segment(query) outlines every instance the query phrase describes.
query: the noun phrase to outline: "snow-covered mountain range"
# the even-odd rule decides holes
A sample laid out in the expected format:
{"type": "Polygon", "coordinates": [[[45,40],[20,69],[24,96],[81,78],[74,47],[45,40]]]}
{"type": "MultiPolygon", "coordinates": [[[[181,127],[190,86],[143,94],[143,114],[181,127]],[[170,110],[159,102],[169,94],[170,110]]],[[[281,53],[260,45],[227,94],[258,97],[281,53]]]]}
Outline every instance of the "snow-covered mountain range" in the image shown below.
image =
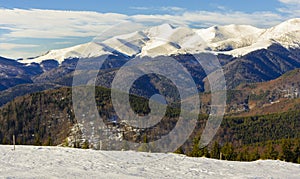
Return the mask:
{"type": "Polygon", "coordinates": [[[218,54],[225,54],[235,56],[240,56],[245,55],[253,51],[267,48],[273,44],[279,44],[286,48],[300,48],[300,18],[299,18],[286,21],[278,25],[268,29],[262,29],[247,25],[237,25],[215,26],[205,29],[193,29],[185,27],[174,27],[169,24],[165,24],[149,28],[145,30],[123,35],[113,37],[103,41],[95,41],[63,49],[52,50],[41,56],[31,59],[24,59],[19,62],[26,63],[36,62],[39,63],[45,60],[54,59],[61,63],[66,59],[75,58],[80,58],[95,57],[107,54],[120,53],[127,56],[149,56],[153,57],[161,55],[184,54],[188,53],[191,54],[208,51],[218,54]]]}
{"type": "MultiPolygon", "coordinates": [[[[23,84],[35,84],[25,93],[40,90],[36,85],[44,84],[72,86],[72,73],[76,68],[78,58],[99,57],[103,55],[110,54],[106,62],[103,66],[106,70],[101,73],[103,81],[98,80],[97,85],[109,88],[113,78],[119,68],[136,56],[150,56],[154,58],[160,55],[167,56],[172,55],[176,55],[176,59],[187,68],[199,86],[199,91],[205,91],[205,79],[207,75],[200,64],[196,63],[193,54],[204,52],[210,52],[216,54],[222,66],[228,89],[233,89],[242,83],[250,83],[267,81],[272,80],[291,70],[296,68],[300,68],[300,19],[291,19],[269,29],[261,29],[247,25],[238,25],[216,26],[205,29],[193,29],[185,27],[175,27],[169,24],[165,24],[140,31],[113,37],[103,41],[97,40],[87,43],[63,49],[52,50],[41,56],[17,61],[0,57],[0,76],[5,77],[0,82],[0,90],[8,90],[13,87],[23,84]]],[[[4,104],[20,93],[15,93],[11,96],[11,91],[7,92],[8,97],[2,100],[4,104]]],[[[140,92],[145,90],[141,87],[141,91],[136,95],[145,96],[140,92]]],[[[160,84],[154,84],[158,89],[160,84]]],[[[150,85],[145,88],[150,90],[150,85]]]]}

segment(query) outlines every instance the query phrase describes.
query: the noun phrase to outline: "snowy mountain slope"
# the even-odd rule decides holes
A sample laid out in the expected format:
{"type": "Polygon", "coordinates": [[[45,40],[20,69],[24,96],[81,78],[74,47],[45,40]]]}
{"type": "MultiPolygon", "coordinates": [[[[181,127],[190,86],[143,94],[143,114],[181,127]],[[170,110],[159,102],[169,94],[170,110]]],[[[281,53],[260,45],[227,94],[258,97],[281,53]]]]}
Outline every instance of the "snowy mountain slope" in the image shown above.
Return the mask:
{"type": "Polygon", "coordinates": [[[210,51],[216,53],[221,53],[236,56],[244,55],[256,50],[265,49],[275,43],[280,44],[287,48],[300,48],[300,19],[292,19],[268,29],[261,29],[247,25],[237,25],[215,26],[205,29],[192,29],[185,27],[178,27],[176,28],[169,24],[165,24],[129,34],[116,36],[101,42],[92,42],[68,48],[50,51],[46,54],[36,58],[20,61],[24,63],[36,62],[40,63],[44,60],[51,59],[55,59],[61,63],[64,59],[71,58],[82,58],[99,56],[104,54],[121,53],[128,56],[133,56],[137,55],[146,56],[152,56],[177,54],[196,53],[206,51],[210,51]]]}
{"type": "Polygon", "coordinates": [[[239,56],[247,54],[256,50],[262,49],[266,49],[267,48],[273,44],[279,44],[287,48],[299,48],[300,46],[300,19],[291,19],[269,29],[267,29],[262,32],[260,32],[260,34],[255,41],[251,44],[247,46],[240,48],[233,49],[232,51],[227,52],[225,53],[231,55],[235,56],[239,56]]]}
{"type": "Polygon", "coordinates": [[[102,46],[98,44],[93,42],[89,42],[89,43],[84,44],[71,47],[62,49],[54,50],[52,50],[43,55],[33,59],[27,59],[19,61],[19,62],[24,63],[29,63],[33,62],[40,63],[45,60],[49,60],[51,59],[56,60],[60,63],[61,63],[66,59],[77,58],[81,58],[94,57],[99,56],[105,54],[109,54],[109,51],[105,51],[105,48],[102,46]]]}
{"type": "Polygon", "coordinates": [[[136,32],[128,34],[117,36],[107,40],[102,43],[103,47],[104,46],[110,47],[111,51],[115,51],[115,50],[128,56],[132,56],[137,54],[141,52],[142,48],[149,39],[145,33],[141,31],[137,32],[136,32]]]}
{"type": "Polygon", "coordinates": [[[181,155],[173,154],[141,153],[129,151],[100,151],[76,149],[71,148],[49,147],[27,146],[17,146],[15,151],[12,150],[13,146],[0,146],[0,155],[1,159],[0,168],[0,175],[4,178],[291,178],[299,178],[300,169],[300,165],[278,161],[265,160],[267,161],[245,162],[221,161],[212,159],[202,158],[191,158],[181,155]]]}
{"type": "MultiPolygon", "coordinates": [[[[295,33],[299,33],[300,27],[300,18],[298,19],[292,19],[284,22],[276,26],[266,30],[261,36],[263,40],[270,39],[277,39],[281,37],[282,37],[282,35],[293,32],[295,33]]],[[[280,42],[284,42],[286,41],[282,41],[280,42]]]]}
{"type": "Polygon", "coordinates": [[[206,29],[201,29],[196,32],[209,44],[209,46],[215,51],[222,50],[226,49],[226,46],[235,49],[251,45],[252,44],[257,40],[260,34],[264,32],[264,29],[259,29],[255,27],[247,25],[229,25],[225,26],[214,26],[210,28],[206,29]]]}

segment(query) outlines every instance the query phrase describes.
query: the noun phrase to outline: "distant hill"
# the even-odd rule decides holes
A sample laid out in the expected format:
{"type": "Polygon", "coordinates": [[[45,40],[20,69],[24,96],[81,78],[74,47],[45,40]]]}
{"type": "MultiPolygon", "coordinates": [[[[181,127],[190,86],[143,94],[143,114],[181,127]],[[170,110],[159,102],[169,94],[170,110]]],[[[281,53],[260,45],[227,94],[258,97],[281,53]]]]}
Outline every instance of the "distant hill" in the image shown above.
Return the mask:
{"type": "Polygon", "coordinates": [[[300,69],[296,69],[286,73],[280,77],[270,81],[259,83],[251,83],[243,84],[239,85],[236,89],[228,91],[228,113],[234,115],[255,115],[268,114],[288,111],[291,110],[300,110],[300,69]]]}

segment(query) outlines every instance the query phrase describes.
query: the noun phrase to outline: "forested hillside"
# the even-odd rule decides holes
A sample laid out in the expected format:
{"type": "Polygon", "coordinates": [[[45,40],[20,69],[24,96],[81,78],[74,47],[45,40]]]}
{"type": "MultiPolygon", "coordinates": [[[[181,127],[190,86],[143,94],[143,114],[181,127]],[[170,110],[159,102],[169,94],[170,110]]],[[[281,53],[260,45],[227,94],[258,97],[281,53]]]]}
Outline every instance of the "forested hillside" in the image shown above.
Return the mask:
{"type": "MultiPolygon", "coordinates": [[[[295,110],[282,113],[275,113],[267,115],[261,115],[241,117],[228,116],[224,118],[216,136],[214,140],[207,148],[199,149],[197,145],[207,119],[207,114],[199,115],[198,123],[193,133],[183,146],[176,151],[182,153],[193,156],[210,156],[216,158],[221,150],[224,159],[233,160],[253,160],[261,158],[270,158],[268,152],[275,153],[272,157],[294,162],[298,161],[298,148],[300,136],[300,110],[295,110]],[[283,154],[285,150],[291,153],[293,159],[284,157],[289,154],[283,154]],[[218,144],[219,152],[214,153],[216,147],[215,140],[218,144]],[[229,149],[230,154],[227,154],[229,149]]],[[[45,91],[32,94],[17,98],[0,109],[0,142],[3,144],[12,144],[12,136],[15,135],[17,144],[52,145],[57,145],[61,144],[76,147],[92,147],[85,142],[81,135],[80,130],[76,131],[76,126],[77,122],[72,108],[71,95],[71,88],[60,88],[60,89],[45,91]],[[65,140],[71,137],[76,141],[65,140]],[[72,142],[68,144],[65,143],[72,142]]],[[[155,140],[157,135],[162,135],[172,130],[177,121],[179,110],[169,107],[163,121],[152,130],[147,130],[127,129],[125,124],[121,123],[117,126],[132,131],[124,131],[128,135],[123,135],[123,139],[139,142],[145,142],[155,140]]],[[[101,88],[97,88],[95,97],[97,102],[99,113],[104,119],[108,119],[117,115],[112,107],[109,89],[101,88]]],[[[131,96],[131,105],[138,114],[145,115],[149,112],[148,101],[147,99],[135,96],[131,96]]],[[[109,127],[110,124],[108,120],[106,122],[109,127]]]]}

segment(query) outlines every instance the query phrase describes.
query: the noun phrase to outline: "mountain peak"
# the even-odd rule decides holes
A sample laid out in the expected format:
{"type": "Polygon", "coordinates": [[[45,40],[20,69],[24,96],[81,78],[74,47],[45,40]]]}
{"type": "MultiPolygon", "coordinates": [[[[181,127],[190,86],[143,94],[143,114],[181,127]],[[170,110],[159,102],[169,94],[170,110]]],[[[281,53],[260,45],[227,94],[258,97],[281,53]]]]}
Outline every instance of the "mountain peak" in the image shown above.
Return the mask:
{"type": "Polygon", "coordinates": [[[281,23],[276,26],[274,26],[271,30],[280,32],[285,33],[283,32],[288,32],[298,30],[300,30],[300,18],[293,18],[295,19],[290,19],[281,23]]]}
{"type": "Polygon", "coordinates": [[[157,26],[156,27],[164,29],[175,29],[176,27],[171,24],[167,23],[162,24],[157,26]]]}
{"type": "Polygon", "coordinates": [[[299,24],[300,22],[300,18],[292,18],[294,19],[290,19],[282,23],[295,24],[299,24]]]}
{"type": "Polygon", "coordinates": [[[174,30],[175,28],[170,24],[165,23],[165,24],[160,25],[152,27],[151,27],[147,30],[145,31],[147,32],[151,35],[156,36],[159,34],[163,33],[167,33],[174,30]]]}

